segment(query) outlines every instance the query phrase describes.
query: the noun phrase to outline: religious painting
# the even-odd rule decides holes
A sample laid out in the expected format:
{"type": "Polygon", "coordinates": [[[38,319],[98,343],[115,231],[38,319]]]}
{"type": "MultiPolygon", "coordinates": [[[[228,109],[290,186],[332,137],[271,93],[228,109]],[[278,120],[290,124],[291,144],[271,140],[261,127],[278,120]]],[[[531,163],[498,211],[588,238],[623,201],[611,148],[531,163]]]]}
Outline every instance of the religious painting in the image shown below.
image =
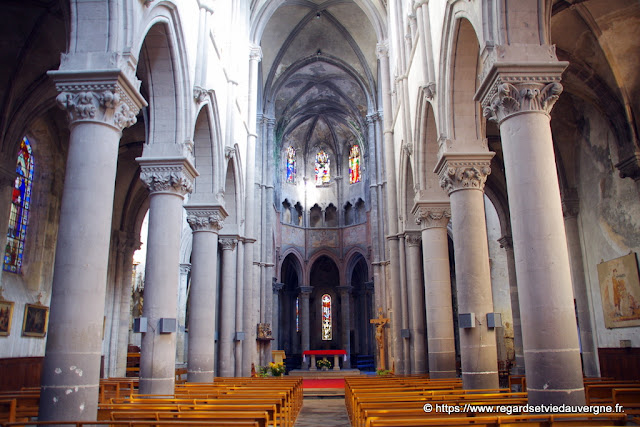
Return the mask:
{"type": "Polygon", "coordinates": [[[22,332],[22,336],[35,337],[43,337],[46,335],[49,312],[49,308],[41,305],[33,304],[26,304],[25,308],[22,332]]]}
{"type": "Polygon", "coordinates": [[[640,280],[637,260],[635,252],[631,254],[598,264],[597,268],[602,300],[605,324],[606,328],[612,328],[640,326],[640,280]]]}
{"type": "Polygon", "coordinates": [[[0,297],[0,336],[9,336],[10,334],[12,319],[13,312],[14,302],[2,300],[0,297]]]}

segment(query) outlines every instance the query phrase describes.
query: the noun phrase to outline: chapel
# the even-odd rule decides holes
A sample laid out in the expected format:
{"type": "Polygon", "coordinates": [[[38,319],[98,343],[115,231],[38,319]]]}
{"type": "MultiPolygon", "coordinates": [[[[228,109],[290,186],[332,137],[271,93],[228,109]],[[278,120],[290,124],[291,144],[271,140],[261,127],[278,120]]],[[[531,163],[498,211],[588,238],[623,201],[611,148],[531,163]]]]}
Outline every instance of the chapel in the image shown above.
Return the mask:
{"type": "Polygon", "coordinates": [[[186,368],[187,382],[213,382],[216,377],[248,377],[256,367],[268,365],[277,350],[285,353],[287,370],[310,369],[309,351],[341,351],[340,368],[370,371],[382,367],[398,374],[462,379],[464,389],[497,389],[501,371],[526,376],[529,403],[584,404],[583,377],[605,376],[640,380],[640,125],[640,3],[636,0],[7,0],[0,7],[0,227],[7,230],[0,281],[0,390],[20,385],[40,385],[39,420],[96,419],[99,379],[127,375],[128,353],[139,351],[139,392],[160,395],[173,393],[176,367],[186,368]],[[375,319],[389,319],[377,334],[375,319]]]}

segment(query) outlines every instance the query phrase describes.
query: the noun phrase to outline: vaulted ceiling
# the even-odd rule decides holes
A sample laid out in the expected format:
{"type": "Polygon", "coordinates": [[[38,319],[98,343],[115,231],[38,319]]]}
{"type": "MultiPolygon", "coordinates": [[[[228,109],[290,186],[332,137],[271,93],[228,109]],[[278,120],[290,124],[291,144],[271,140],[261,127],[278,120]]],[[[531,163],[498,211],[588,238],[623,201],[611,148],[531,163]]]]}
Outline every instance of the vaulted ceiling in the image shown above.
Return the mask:
{"type": "Polygon", "coordinates": [[[261,76],[263,95],[262,100],[265,114],[277,120],[276,131],[280,142],[293,143],[306,154],[318,148],[333,151],[339,157],[346,147],[356,141],[366,143],[365,120],[366,115],[376,110],[375,99],[377,77],[376,36],[370,21],[358,5],[351,0],[339,0],[327,1],[316,0],[312,1],[288,1],[278,8],[265,27],[261,41],[263,55],[261,76]]]}

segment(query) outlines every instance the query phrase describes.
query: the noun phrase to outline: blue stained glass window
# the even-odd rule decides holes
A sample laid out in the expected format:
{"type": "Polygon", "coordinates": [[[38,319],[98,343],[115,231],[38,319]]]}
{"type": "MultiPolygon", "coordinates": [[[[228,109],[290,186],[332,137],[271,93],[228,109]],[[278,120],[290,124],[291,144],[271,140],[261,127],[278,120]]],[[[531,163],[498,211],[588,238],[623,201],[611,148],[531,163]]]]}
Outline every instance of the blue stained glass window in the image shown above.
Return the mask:
{"type": "Polygon", "coordinates": [[[322,340],[332,340],[332,324],[331,301],[331,296],[325,293],[322,297],[322,340]]]}
{"type": "Polygon", "coordinates": [[[15,273],[20,273],[23,261],[23,255],[31,200],[34,163],[31,146],[29,140],[25,137],[21,142],[16,169],[16,176],[12,193],[12,199],[8,230],[3,265],[3,270],[15,273]]]}
{"type": "Polygon", "coordinates": [[[296,153],[295,149],[290,145],[287,150],[286,171],[286,182],[291,183],[295,183],[296,173],[296,153]]]}
{"type": "Polygon", "coordinates": [[[328,155],[323,151],[319,151],[316,156],[315,167],[315,180],[316,186],[319,186],[327,184],[330,182],[330,160],[328,155]]]}

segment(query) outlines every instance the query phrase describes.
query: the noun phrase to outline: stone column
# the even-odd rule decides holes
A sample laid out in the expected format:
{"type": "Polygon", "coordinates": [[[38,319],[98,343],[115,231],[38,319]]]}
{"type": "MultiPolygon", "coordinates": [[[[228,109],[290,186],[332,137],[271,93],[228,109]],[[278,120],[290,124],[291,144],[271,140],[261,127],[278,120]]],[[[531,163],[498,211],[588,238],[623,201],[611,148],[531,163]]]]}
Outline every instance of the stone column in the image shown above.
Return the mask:
{"type": "Polygon", "coordinates": [[[484,184],[490,172],[490,162],[494,153],[484,153],[446,153],[439,159],[436,170],[440,178],[441,186],[449,193],[453,228],[458,309],[459,315],[472,314],[472,318],[475,322],[475,327],[460,328],[460,342],[463,388],[470,389],[498,388],[497,355],[495,330],[487,327],[487,313],[493,313],[493,304],[489,262],[487,235],[484,208],[484,184]]]}
{"type": "Polygon", "coordinates": [[[273,343],[274,349],[281,349],[284,347],[280,342],[280,327],[281,323],[280,308],[280,292],[284,286],[284,283],[273,283],[272,287],[273,295],[273,303],[272,330],[272,335],[274,339],[273,343]]]}
{"type": "MultiPolygon", "coordinates": [[[[399,243],[399,258],[400,262],[398,267],[400,271],[400,295],[402,312],[401,317],[402,324],[401,327],[401,333],[409,330],[410,314],[409,310],[407,276],[407,263],[405,240],[405,235],[401,233],[398,237],[399,243]]],[[[396,370],[396,374],[407,375],[411,375],[411,357],[410,338],[406,337],[402,337],[402,346],[403,364],[402,362],[403,371],[396,370]]]]}
{"type": "MultiPolygon", "coordinates": [[[[301,338],[301,352],[303,352],[310,349],[310,323],[309,300],[310,295],[313,289],[311,286],[300,286],[299,301],[300,320],[301,338]]],[[[311,369],[315,369],[315,364],[311,364],[311,369]]],[[[306,364],[303,362],[303,370],[306,364]]]]}
{"type": "Polygon", "coordinates": [[[70,123],[70,137],[57,241],[46,351],[42,370],[39,420],[95,420],[97,415],[98,393],[106,285],[118,148],[122,129],[135,123],[139,109],[146,104],[131,81],[117,70],[98,72],[49,71],[59,93],[57,103],[67,112],[70,123]]]}
{"type": "Polygon", "coordinates": [[[509,201],[521,314],[529,404],[559,404],[582,405],[585,401],[568,252],[550,124],[550,111],[563,89],[559,81],[567,63],[546,59],[546,62],[518,64],[495,62],[475,97],[483,103],[485,115],[499,122],[501,135],[509,201]]]}
{"type": "Polygon", "coordinates": [[[186,335],[186,316],[188,299],[189,285],[189,273],[191,270],[191,263],[180,263],[180,277],[178,291],[178,305],[177,307],[178,313],[176,353],[176,365],[188,363],[185,359],[186,335]]]}
{"type": "Polygon", "coordinates": [[[177,288],[179,280],[180,251],[183,216],[183,197],[191,191],[197,173],[189,160],[185,158],[149,158],[141,157],[136,159],[141,166],[140,179],[150,188],[150,199],[144,299],[143,316],[147,318],[149,332],[142,334],[140,369],[140,394],[174,394],[176,346],[176,333],[163,333],[160,328],[162,319],[177,321],[177,288]]]}
{"type": "Polygon", "coordinates": [[[238,239],[236,262],[236,281],[235,314],[233,352],[235,357],[235,376],[250,376],[250,367],[247,373],[243,372],[242,358],[242,354],[245,331],[244,318],[244,301],[243,301],[245,285],[244,280],[244,243],[242,239],[238,239]]]}
{"type": "Polygon", "coordinates": [[[425,325],[425,303],[424,290],[421,271],[422,261],[420,258],[420,251],[421,239],[419,234],[407,234],[405,239],[407,246],[407,279],[410,321],[409,330],[410,328],[411,352],[411,375],[421,375],[426,373],[425,325]]]}
{"type": "Polygon", "coordinates": [[[221,312],[218,344],[219,348],[218,363],[219,368],[218,375],[222,377],[233,377],[235,368],[235,359],[233,350],[235,334],[236,281],[236,254],[235,250],[237,243],[237,239],[225,237],[220,239],[222,251],[222,282],[220,290],[220,308],[221,312]]]}
{"type": "Polygon", "coordinates": [[[217,280],[218,274],[217,267],[218,233],[223,226],[223,222],[228,214],[222,206],[190,204],[186,206],[187,216],[187,221],[192,230],[193,238],[191,258],[191,280],[189,304],[189,324],[187,378],[188,382],[210,383],[214,380],[215,348],[215,337],[218,301],[217,294],[217,280]]]}
{"type": "Polygon", "coordinates": [[[513,250],[513,244],[512,237],[508,235],[499,239],[500,246],[506,250],[507,262],[510,290],[512,318],[513,318],[514,342],[515,365],[510,372],[517,375],[525,375],[525,365],[523,349],[520,312],[515,265],[515,260],[513,250]]]}
{"type": "Polygon", "coordinates": [[[562,203],[571,271],[572,282],[579,327],[582,361],[584,375],[588,377],[599,377],[599,369],[591,321],[589,306],[588,292],[584,269],[578,221],[579,207],[579,202],[576,190],[572,189],[563,194],[562,203]]]}
{"type": "Polygon", "coordinates": [[[387,215],[388,222],[387,237],[387,243],[389,250],[389,278],[387,282],[391,295],[390,308],[392,309],[390,325],[391,333],[390,341],[394,359],[396,372],[404,372],[403,345],[401,334],[402,324],[402,309],[400,277],[399,268],[400,264],[398,235],[398,205],[396,177],[395,147],[393,131],[393,108],[391,100],[391,87],[388,45],[386,41],[377,45],[377,56],[380,61],[381,79],[380,77],[382,103],[384,114],[384,159],[385,163],[387,215]]]}
{"type": "MultiPolygon", "coordinates": [[[[343,369],[350,369],[351,341],[350,337],[351,325],[350,302],[350,297],[353,286],[338,286],[337,289],[340,294],[341,308],[341,317],[342,339],[343,348],[347,353],[347,357],[343,364],[343,369]]],[[[334,369],[339,366],[334,364],[334,369]]]]}
{"type": "Polygon", "coordinates": [[[131,318],[131,308],[132,286],[133,273],[132,269],[133,265],[133,255],[138,248],[142,245],[138,238],[129,233],[125,247],[125,254],[123,260],[123,272],[121,285],[122,289],[118,325],[119,327],[117,343],[118,348],[117,355],[117,364],[115,376],[124,377],[126,374],[127,354],[129,339],[129,334],[131,318]]]}
{"type": "Polygon", "coordinates": [[[258,362],[257,343],[257,325],[259,321],[260,293],[259,282],[254,263],[256,208],[253,204],[255,197],[255,163],[257,132],[256,113],[258,101],[258,89],[259,63],[262,58],[262,52],[260,47],[256,45],[251,45],[249,55],[248,97],[247,104],[247,145],[245,169],[246,173],[246,188],[245,199],[249,202],[245,204],[244,257],[243,261],[245,266],[244,283],[246,283],[244,299],[244,325],[246,333],[245,339],[242,343],[243,372],[248,372],[252,363],[258,362]]]}
{"type": "Polygon", "coordinates": [[[447,225],[451,216],[449,202],[417,202],[412,212],[422,227],[423,269],[424,276],[429,372],[431,378],[456,378],[456,364],[455,343],[448,245],[447,225]]]}

